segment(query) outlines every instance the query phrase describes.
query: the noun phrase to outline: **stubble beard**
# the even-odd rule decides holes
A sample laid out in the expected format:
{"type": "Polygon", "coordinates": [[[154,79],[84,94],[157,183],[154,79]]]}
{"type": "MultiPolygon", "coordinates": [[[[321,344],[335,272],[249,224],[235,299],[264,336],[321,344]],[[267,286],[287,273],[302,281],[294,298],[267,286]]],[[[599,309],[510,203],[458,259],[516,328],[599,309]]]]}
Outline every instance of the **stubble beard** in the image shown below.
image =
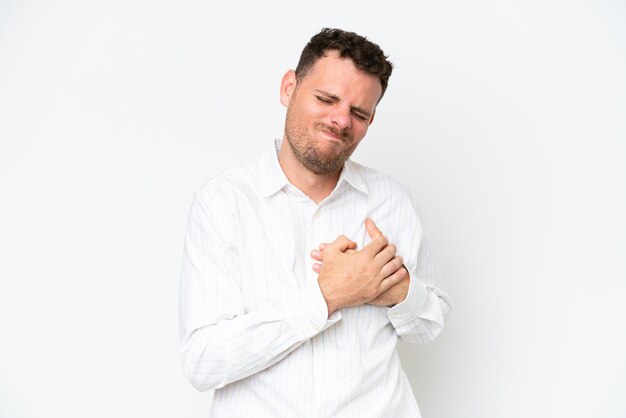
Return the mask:
{"type": "MultiPolygon", "coordinates": [[[[306,129],[306,128],[293,114],[288,108],[285,127],[285,136],[289,146],[300,163],[309,170],[318,175],[323,175],[333,173],[340,169],[356,148],[356,144],[343,149],[337,154],[326,152],[316,145],[318,141],[306,129]]],[[[313,134],[322,130],[328,131],[349,143],[353,141],[349,134],[341,132],[336,129],[321,122],[316,122],[313,126],[313,134]]]]}

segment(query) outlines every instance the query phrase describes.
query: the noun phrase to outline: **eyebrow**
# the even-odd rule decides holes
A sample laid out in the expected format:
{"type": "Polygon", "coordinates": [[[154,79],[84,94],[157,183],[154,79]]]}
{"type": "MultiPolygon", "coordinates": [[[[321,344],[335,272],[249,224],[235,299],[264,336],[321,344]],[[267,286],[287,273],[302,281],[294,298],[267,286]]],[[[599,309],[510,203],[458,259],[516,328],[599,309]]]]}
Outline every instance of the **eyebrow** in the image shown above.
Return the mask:
{"type": "MultiPolygon", "coordinates": [[[[371,113],[362,108],[358,106],[352,106],[351,104],[350,109],[353,111],[360,113],[364,116],[368,118],[372,117],[371,116],[371,113]]],[[[315,91],[321,94],[334,101],[340,101],[340,98],[337,96],[328,92],[322,90],[316,89],[315,91]]]]}

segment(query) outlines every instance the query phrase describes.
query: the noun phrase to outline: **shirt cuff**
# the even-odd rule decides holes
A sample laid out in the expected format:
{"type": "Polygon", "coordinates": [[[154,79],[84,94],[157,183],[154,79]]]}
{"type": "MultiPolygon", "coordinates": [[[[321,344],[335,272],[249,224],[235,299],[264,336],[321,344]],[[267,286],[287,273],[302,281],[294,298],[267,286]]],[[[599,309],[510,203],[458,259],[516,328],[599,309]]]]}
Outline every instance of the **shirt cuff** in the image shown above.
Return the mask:
{"type": "Polygon", "coordinates": [[[387,314],[389,319],[393,325],[397,328],[405,324],[414,320],[422,309],[425,303],[428,293],[424,283],[418,280],[415,275],[410,272],[414,269],[410,267],[406,270],[410,273],[409,289],[405,300],[388,309],[387,314]]]}
{"type": "Polygon", "coordinates": [[[341,314],[338,310],[328,317],[328,308],[317,281],[308,284],[295,293],[286,304],[285,309],[285,313],[289,321],[299,332],[303,339],[308,339],[330,327],[341,319],[341,314]]]}

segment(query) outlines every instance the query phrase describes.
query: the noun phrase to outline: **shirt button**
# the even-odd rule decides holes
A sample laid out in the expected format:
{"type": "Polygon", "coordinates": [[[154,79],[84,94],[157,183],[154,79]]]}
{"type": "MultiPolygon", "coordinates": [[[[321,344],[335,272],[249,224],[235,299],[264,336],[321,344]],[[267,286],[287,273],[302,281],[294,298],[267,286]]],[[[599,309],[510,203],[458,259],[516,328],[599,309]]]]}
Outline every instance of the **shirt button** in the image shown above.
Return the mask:
{"type": "Polygon", "coordinates": [[[321,329],[321,325],[320,324],[316,322],[316,323],[313,324],[314,329],[319,331],[321,329]]]}
{"type": "Polygon", "coordinates": [[[314,216],[315,218],[319,218],[320,215],[320,211],[316,211],[314,214],[314,216]]]}

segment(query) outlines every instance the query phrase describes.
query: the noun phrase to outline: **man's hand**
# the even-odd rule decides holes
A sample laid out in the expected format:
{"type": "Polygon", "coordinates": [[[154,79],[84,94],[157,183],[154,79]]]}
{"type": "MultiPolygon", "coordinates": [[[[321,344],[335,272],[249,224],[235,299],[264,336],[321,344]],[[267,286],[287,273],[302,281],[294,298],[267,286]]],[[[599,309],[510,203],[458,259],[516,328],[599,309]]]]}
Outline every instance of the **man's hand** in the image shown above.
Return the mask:
{"type": "Polygon", "coordinates": [[[321,255],[322,266],[319,272],[318,282],[328,307],[329,315],[335,311],[344,307],[357,306],[373,300],[401,281],[406,274],[406,270],[400,269],[402,258],[395,255],[396,249],[393,244],[388,244],[388,239],[381,234],[361,250],[357,251],[347,251],[356,249],[356,244],[343,235],[325,247],[321,255]]]}
{"type": "MultiPolygon", "coordinates": [[[[378,306],[392,306],[403,301],[406,297],[408,293],[410,278],[401,258],[395,256],[395,247],[391,244],[381,248],[380,252],[393,250],[394,257],[381,269],[381,274],[383,269],[390,279],[394,280],[400,277],[400,280],[387,289],[383,291],[371,300],[364,302],[378,306]]],[[[375,241],[381,238],[384,238],[382,233],[371,219],[366,219],[366,228],[368,233],[372,239],[372,243],[365,247],[369,247],[375,241]]],[[[323,261],[325,251],[330,245],[337,244],[340,237],[331,244],[321,244],[318,250],[313,250],[311,254],[312,258],[318,261],[323,261]]],[[[340,246],[335,245],[335,249],[346,248],[342,252],[347,254],[360,253],[355,250],[357,244],[349,240],[345,239],[340,246]]],[[[320,274],[324,264],[318,263],[313,264],[313,270],[320,274]]],[[[329,314],[338,308],[331,310],[329,305],[329,314]]],[[[362,303],[358,303],[354,305],[345,305],[348,306],[355,306],[362,303]]]]}

